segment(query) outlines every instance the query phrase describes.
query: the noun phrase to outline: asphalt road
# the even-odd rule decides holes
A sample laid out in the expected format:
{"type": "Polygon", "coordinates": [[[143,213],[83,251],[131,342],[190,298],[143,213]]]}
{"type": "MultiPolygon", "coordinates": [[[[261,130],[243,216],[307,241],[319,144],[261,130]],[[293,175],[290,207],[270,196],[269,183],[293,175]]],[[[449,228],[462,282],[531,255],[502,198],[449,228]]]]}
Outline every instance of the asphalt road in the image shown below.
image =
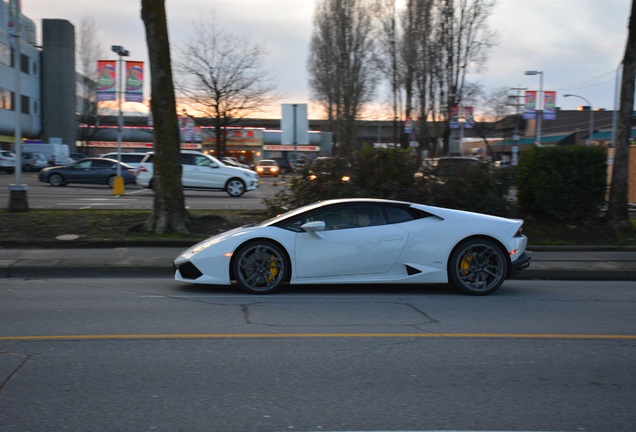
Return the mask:
{"type": "MultiPolygon", "coordinates": [[[[37,173],[22,173],[22,184],[26,184],[29,209],[85,209],[89,208],[106,209],[151,209],[153,205],[153,194],[152,190],[135,185],[125,185],[125,193],[122,197],[113,195],[112,189],[105,185],[92,185],[70,184],[64,187],[54,187],[38,181],[37,173]]],[[[265,209],[261,199],[275,195],[283,186],[284,178],[262,177],[258,190],[246,192],[242,197],[236,198],[231,197],[225,192],[185,191],[186,206],[191,209],[244,209],[248,210],[265,209]]],[[[10,196],[9,185],[14,184],[16,180],[14,174],[0,173],[0,201],[7,205],[10,196]]]]}
{"type": "Polygon", "coordinates": [[[295,431],[545,431],[632,432],[636,423],[636,293],[631,282],[593,282],[507,281],[505,289],[487,298],[459,295],[445,287],[326,287],[300,288],[269,296],[252,296],[227,288],[184,285],[163,279],[69,279],[35,280],[9,279],[0,281],[0,429],[5,432],[81,430],[102,431],[247,431],[270,432],[295,431]]]}

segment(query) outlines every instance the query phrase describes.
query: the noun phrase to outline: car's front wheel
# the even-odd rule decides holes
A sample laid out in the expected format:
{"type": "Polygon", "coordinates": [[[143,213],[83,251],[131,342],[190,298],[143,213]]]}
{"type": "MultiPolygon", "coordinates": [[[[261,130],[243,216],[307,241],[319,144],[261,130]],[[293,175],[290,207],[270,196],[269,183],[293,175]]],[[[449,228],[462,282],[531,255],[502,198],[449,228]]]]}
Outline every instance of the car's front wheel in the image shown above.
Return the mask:
{"type": "Polygon", "coordinates": [[[232,274],[238,286],[244,291],[255,294],[267,294],[280,289],[289,277],[291,269],[286,251],[278,245],[270,241],[263,240],[248,243],[242,246],[235,252],[232,264],[232,274]]]}
{"type": "Polygon", "coordinates": [[[502,285],[508,272],[508,261],[502,250],[493,241],[485,239],[473,239],[460,244],[453,252],[449,261],[449,281],[462,292],[473,295],[484,295],[492,293],[502,285]]]}
{"type": "Polygon", "coordinates": [[[55,173],[50,175],[48,181],[50,185],[55,186],[65,186],[66,184],[62,175],[55,173]]]}
{"type": "Polygon", "coordinates": [[[229,180],[226,186],[226,190],[229,195],[233,197],[238,197],[242,196],[245,191],[246,187],[243,181],[236,178],[234,178],[229,180]]]}

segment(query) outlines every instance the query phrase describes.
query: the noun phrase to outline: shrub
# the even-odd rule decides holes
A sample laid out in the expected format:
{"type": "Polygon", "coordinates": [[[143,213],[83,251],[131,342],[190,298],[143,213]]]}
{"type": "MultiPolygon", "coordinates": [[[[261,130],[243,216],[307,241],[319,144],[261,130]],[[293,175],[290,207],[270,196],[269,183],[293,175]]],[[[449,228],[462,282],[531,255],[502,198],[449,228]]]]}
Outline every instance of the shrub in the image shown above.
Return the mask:
{"type": "Polygon", "coordinates": [[[597,216],[599,208],[605,200],[606,186],[606,157],[604,149],[599,147],[568,146],[564,147],[535,147],[523,153],[517,172],[518,198],[519,209],[523,214],[553,217],[559,220],[581,221],[593,219],[597,216]]]}
{"type": "Polygon", "coordinates": [[[416,168],[410,151],[403,149],[373,149],[366,147],[354,154],[352,160],[333,158],[321,160],[319,169],[314,163],[292,177],[287,188],[282,190],[273,197],[264,199],[269,212],[275,214],[321,200],[340,198],[353,198],[358,197],[402,200],[503,216],[514,216],[514,203],[506,198],[512,183],[509,169],[493,170],[486,164],[481,164],[473,169],[464,169],[459,173],[443,180],[427,176],[415,178],[416,168]],[[346,183],[342,181],[342,175],[349,175],[352,179],[346,183]],[[317,175],[316,180],[309,180],[312,173],[317,175]]]}
{"type": "Polygon", "coordinates": [[[486,164],[479,164],[474,166],[462,167],[462,171],[430,185],[430,201],[432,205],[506,217],[515,216],[515,204],[508,196],[510,189],[513,185],[512,168],[500,169],[494,169],[486,164]]]}

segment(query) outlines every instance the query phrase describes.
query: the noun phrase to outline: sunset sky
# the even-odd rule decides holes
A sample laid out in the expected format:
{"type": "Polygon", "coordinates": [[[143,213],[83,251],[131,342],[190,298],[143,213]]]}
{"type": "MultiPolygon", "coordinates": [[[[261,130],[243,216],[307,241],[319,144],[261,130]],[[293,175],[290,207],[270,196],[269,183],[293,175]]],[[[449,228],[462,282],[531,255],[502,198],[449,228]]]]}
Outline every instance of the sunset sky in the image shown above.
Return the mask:
{"type": "MultiPolygon", "coordinates": [[[[584,102],[577,98],[563,98],[564,93],[576,94],[588,99],[595,108],[613,109],[616,72],[624,53],[631,0],[500,0],[490,21],[491,28],[500,33],[499,45],[490,51],[487,69],[480,74],[472,74],[470,80],[482,82],[487,88],[512,87],[538,88],[539,77],[523,75],[525,70],[540,70],[544,72],[544,90],[557,91],[557,105],[563,109],[575,109],[584,102]]],[[[309,103],[308,78],[306,63],[316,0],[166,0],[171,45],[176,48],[190,36],[193,23],[214,13],[217,21],[227,32],[244,34],[254,42],[262,45],[268,53],[265,66],[278,84],[278,89],[286,98],[281,103],[309,103]]],[[[89,17],[96,23],[98,37],[105,49],[106,59],[115,59],[116,55],[110,51],[110,45],[122,45],[131,52],[129,59],[147,62],[144,27],[140,17],[141,2],[137,0],[111,0],[103,2],[80,0],[22,0],[22,12],[40,26],[43,18],[63,18],[78,26],[83,17],[89,17]]]]}

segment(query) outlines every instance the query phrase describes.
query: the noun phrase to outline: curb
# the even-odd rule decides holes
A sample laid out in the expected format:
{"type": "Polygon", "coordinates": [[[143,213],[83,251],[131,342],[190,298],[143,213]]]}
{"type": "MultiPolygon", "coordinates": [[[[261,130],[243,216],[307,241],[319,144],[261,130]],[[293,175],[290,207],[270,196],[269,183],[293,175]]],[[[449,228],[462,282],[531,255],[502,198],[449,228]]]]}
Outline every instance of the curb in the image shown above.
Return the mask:
{"type": "Polygon", "coordinates": [[[14,265],[0,267],[0,278],[38,279],[47,278],[128,278],[134,277],[138,278],[171,277],[175,276],[171,265],[142,265],[138,266],[124,265],[78,265],[74,264],[68,265],[61,264],[51,265],[16,264],[14,265]]]}
{"type": "MultiPolygon", "coordinates": [[[[74,263],[42,264],[17,263],[9,266],[0,266],[0,278],[38,279],[49,278],[174,278],[172,264],[143,265],[116,265],[78,264],[74,263]]],[[[534,269],[530,267],[515,275],[509,280],[575,280],[598,281],[636,281],[636,270],[620,269],[611,270],[597,269],[534,269]]]]}

